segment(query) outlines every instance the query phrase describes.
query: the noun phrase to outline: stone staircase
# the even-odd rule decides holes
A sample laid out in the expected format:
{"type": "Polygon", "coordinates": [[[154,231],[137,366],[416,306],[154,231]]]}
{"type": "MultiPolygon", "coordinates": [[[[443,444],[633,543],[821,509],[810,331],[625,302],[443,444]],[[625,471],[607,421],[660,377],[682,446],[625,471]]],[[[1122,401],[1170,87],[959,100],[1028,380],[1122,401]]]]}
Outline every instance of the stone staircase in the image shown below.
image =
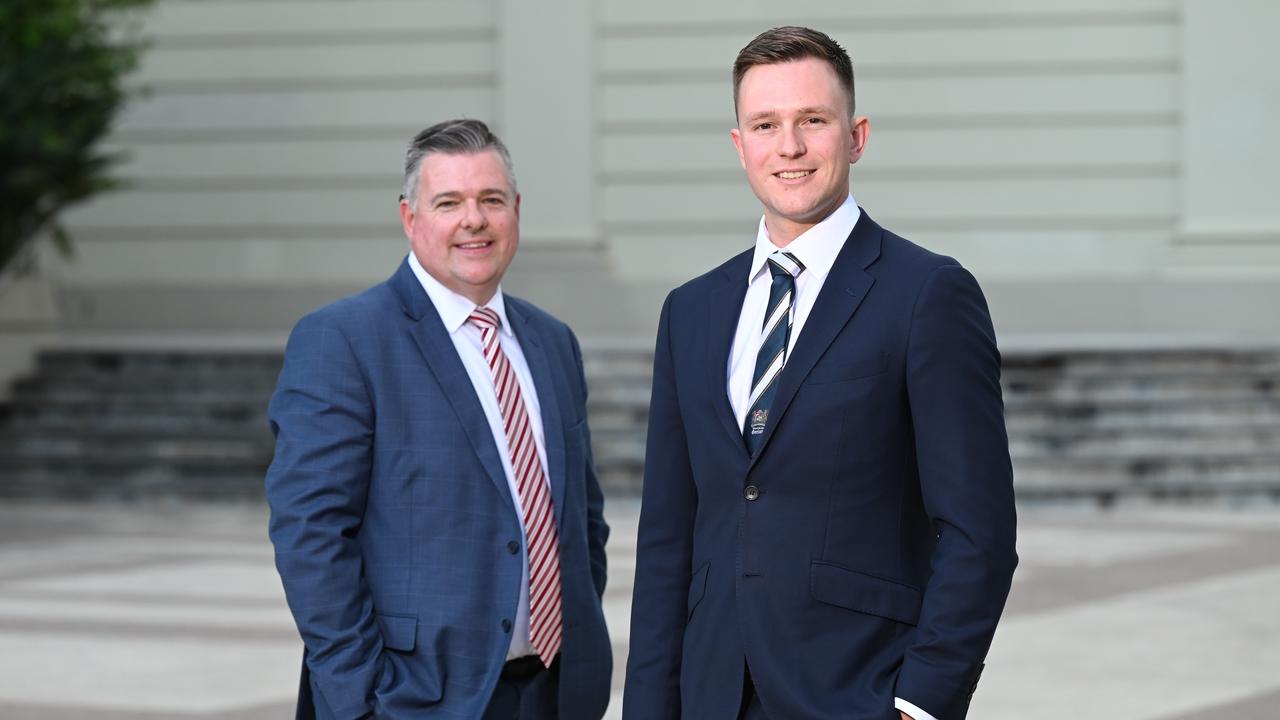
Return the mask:
{"type": "Polygon", "coordinates": [[[9,423],[0,429],[0,494],[25,497],[92,498],[180,497],[185,498],[249,498],[262,496],[262,475],[271,458],[273,444],[266,420],[266,407],[282,362],[279,353],[204,353],[56,351],[40,355],[34,376],[15,382],[9,399],[9,423]]]}
{"type": "MultiPolygon", "coordinates": [[[[1280,501],[1280,351],[1144,351],[1007,353],[1004,374],[1006,411],[1019,498],[1028,502],[1081,502],[1106,504],[1130,498],[1165,499],[1225,498],[1231,501],[1280,501]]],[[[122,352],[62,350],[41,354],[35,375],[14,384],[8,405],[0,408],[0,496],[82,498],[258,498],[273,446],[264,414],[281,362],[278,352],[122,352]]],[[[589,411],[596,465],[607,494],[622,495],[639,493],[652,357],[649,342],[588,342],[584,352],[590,390],[589,411]]]]}
{"type": "Polygon", "coordinates": [[[1170,498],[1223,497],[1280,499],[1280,352],[1191,352],[1148,352],[1017,355],[1007,359],[1004,375],[1006,416],[1020,499],[1092,499],[1105,503],[1128,497],[1170,498]]]}

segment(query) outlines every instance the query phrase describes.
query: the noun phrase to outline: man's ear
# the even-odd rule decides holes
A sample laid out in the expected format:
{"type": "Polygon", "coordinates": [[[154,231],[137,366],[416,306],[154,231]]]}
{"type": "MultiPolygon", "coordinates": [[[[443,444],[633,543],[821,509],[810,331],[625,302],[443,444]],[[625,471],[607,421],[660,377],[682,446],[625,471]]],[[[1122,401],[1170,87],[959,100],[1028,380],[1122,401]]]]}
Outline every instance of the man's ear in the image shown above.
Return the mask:
{"type": "Polygon", "coordinates": [[[849,163],[854,164],[860,159],[866,148],[870,133],[870,124],[868,118],[864,116],[856,116],[851,119],[851,139],[849,163]]]}
{"type": "Polygon", "coordinates": [[[731,139],[735,147],[742,167],[746,170],[745,158],[743,152],[741,134],[739,128],[732,128],[730,132],[731,139]]]}
{"type": "Polygon", "coordinates": [[[401,197],[399,204],[399,212],[403,231],[406,237],[412,237],[413,226],[416,218],[416,214],[406,198],[401,197]]]}

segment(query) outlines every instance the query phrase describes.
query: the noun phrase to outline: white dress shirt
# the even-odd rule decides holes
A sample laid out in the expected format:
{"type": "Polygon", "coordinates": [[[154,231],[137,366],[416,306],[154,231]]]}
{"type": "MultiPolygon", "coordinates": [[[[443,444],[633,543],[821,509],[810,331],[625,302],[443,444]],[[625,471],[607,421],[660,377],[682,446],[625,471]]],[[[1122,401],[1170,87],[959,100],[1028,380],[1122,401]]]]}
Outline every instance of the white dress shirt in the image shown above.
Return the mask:
{"type": "Polygon", "coordinates": [[[757,354],[763,339],[764,316],[767,309],[772,277],[766,266],[768,257],[781,248],[794,255],[806,267],[795,280],[792,321],[787,350],[788,358],[811,311],[828,273],[860,215],[860,210],[851,195],[844,203],[825,219],[797,237],[785,248],[776,247],[770,239],[764,219],[760,220],[753,260],[748,277],[748,285],[729,357],[727,392],[740,429],[743,425],[750,406],[749,401],[757,354]]]}
{"type": "MultiPolygon", "coordinates": [[[[805,268],[796,279],[792,315],[792,324],[788,340],[787,353],[789,357],[836,258],[862,214],[851,194],[841,206],[823,220],[800,235],[784,248],[780,248],[771,241],[763,216],[759,224],[754,254],[748,277],[748,287],[743,303],[729,358],[727,391],[739,428],[743,427],[750,405],[750,394],[758,351],[763,339],[763,327],[773,276],[766,268],[767,258],[779,249],[784,249],[796,257],[805,268]]],[[[933,716],[905,700],[895,697],[895,708],[918,720],[937,720],[933,716]]]]}
{"type": "MultiPolygon", "coordinates": [[[[484,356],[480,329],[466,321],[477,306],[470,300],[445,287],[423,268],[412,251],[408,257],[410,267],[431,300],[465,368],[482,407],[499,454],[514,506],[523,523],[523,512],[510,457],[510,452],[489,366],[484,356]]],[[[499,287],[491,300],[483,306],[495,312],[500,320],[499,343],[517,377],[532,429],[537,453],[546,478],[547,463],[543,428],[538,397],[526,359],[505,312],[502,292],[499,287]]],[[[523,568],[517,613],[512,630],[512,640],[506,659],[512,659],[533,654],[530,636],[529,572],[527,542],[522,533],[522,550],[523,568]]]]}

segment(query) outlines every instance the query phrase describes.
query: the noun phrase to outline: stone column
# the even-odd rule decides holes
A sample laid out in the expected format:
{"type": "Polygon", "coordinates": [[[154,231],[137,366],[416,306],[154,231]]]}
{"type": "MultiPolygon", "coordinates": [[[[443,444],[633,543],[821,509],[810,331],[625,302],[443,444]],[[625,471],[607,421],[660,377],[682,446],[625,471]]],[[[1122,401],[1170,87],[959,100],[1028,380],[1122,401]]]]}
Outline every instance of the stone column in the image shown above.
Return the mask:
{"type": "Polygon", "coordinates": [[[1177,245],[1203,263],[1219,266],[1250,266],[1257,271],[1259,261],[1280,273],[1280,202],[1276,202],[1280,179],[1280,79],[1275,50],[1275,29],[1280,26],[1280,4],[1270,0],[1223,0],[1211,3],[1200,0],[1182,0],[1183,25],[1182,58],[1184,69],[1182,165],[1183,178],[1181,212],[1177,245]]]}
{"type": "Polygon", "coordinates": [[[523,198],[521,225],[524,249],[596,246],[600,240],[596,219],[594,104],[594,3],[589,0],[538,3],[525,0],[498,0],[498,42],[497,119],[499,131],[512,153],[523,198]]]}

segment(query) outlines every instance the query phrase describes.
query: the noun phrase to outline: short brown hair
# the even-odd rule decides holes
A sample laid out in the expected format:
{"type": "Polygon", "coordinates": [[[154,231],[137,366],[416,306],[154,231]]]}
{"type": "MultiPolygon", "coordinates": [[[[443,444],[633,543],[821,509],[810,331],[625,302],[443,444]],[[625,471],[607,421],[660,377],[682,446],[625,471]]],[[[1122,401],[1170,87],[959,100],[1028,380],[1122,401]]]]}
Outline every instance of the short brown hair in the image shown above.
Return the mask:
{"type": "Polygon", "coordinates": [[[815,58],[826,61],[832,68],[848,96],[850,116],[854,113],[854,79],[851,59],[845,49],[825,33],[805,27],[795,26],[783,26],[770,29],[757,36],[740,51],[733,65],[733,93],[735,117],[737,113],[740,84],[747,71],[754,66],[776,64],[810,58],[815,58]]]}
{"type": "Polygon", "coordinates": [[[516,182],[510,153],[500,138],[492,132],[485,123],[476,119],[461,118],[443,121],[421,131],[412,139],[407,150],[404,171],[404,182],[400,199],[405,200],[416,210],[417,192],[421,164],[425,156],[436,152],[446,154],[467,154],[492,150],[496,151],[506,167],[507,179],[513,193],[516,192],[516,182]]]}

